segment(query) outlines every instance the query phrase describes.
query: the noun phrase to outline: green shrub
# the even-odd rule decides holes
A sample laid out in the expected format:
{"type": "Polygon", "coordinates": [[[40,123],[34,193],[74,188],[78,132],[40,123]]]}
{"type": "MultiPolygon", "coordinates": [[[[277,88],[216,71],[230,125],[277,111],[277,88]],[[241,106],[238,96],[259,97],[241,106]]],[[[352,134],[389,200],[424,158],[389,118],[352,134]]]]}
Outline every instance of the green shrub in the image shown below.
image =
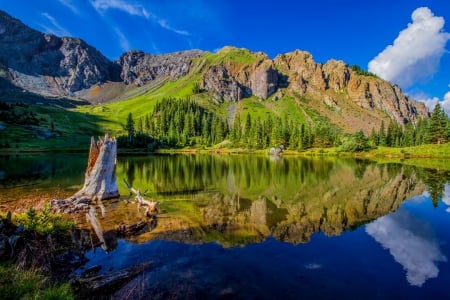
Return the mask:
{"type": "Polygon", "coordinates": [[[368,76],[377,78],[379,77],[375,74],[368,71],[364,70],[360,67],[357,65],[352,65],[351,68],[357,75],[364,76],[368,76]]]}
{"type": "Polygon", "coordinates": [[[14,223],[23,225],[27,230],[33,230],[41,234],[47,235],[48,234],[60,234],[64,233],[68,231],[72,228],[74,224],[72,221],[65,219],[60,215],[51,213],[50,204],[46,203],[42,211],[40,212],[36,211],[33,207],[30,207],[27,212],[20,214],[14,215],[13,220],[14,223]]]}

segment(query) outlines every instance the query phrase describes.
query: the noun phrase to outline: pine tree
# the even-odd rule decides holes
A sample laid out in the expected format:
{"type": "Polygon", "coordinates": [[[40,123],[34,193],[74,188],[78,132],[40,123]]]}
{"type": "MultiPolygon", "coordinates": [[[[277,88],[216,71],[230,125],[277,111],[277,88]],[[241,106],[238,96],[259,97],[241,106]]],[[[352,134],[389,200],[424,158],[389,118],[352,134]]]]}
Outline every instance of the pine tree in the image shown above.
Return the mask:
{"type": "Polygon", "coordinates": [[[449,137],[448,118],[446,114],[441,107],[439,103],[437,103],[431,116],[429,123],[427,134],[427,143],[438,144],[446,143],[449,137]]]}
{"type": "Polygon", "coordinates": [[[370,142],[371,146],[377,146],[379,145],[378,136],[376,132],[374,127],[372,127],[371,132],[369,139],[369,144],[370,142]]]}
{"type": "Polygon", "coordinates": [[[387,143],[386,134],[384,121],[382,121],[381,124],[380,129],[378,135],[378,142],[380,146],[387,146],[387,143]]]}
{"type": "Polygon", "coordinates": [[[415,145],[416,135],[416,130],[412,123],[413,122],[408,122],[405,127],[403,140],[402,145],[403,146],[413,146],[415,145]]]}
{"type": "Polygon", "coordinates": [[[251,121],[251,117],[249,113],[248,115],[247,113],[246,118],[243,131],[243,135],[244,139],[247,144],[250,144],[251,130],[252,123],[251,121]]]}
{"type": "Polygon", "coordinates": [[[135,135],[135,129],[134,124],[135,124],[133,119],[132,117],[132,113],[129,113],[127,119],[125,127],[125,129],[127,132],[128,140],[130,143],[132,142],[135,135]]]}

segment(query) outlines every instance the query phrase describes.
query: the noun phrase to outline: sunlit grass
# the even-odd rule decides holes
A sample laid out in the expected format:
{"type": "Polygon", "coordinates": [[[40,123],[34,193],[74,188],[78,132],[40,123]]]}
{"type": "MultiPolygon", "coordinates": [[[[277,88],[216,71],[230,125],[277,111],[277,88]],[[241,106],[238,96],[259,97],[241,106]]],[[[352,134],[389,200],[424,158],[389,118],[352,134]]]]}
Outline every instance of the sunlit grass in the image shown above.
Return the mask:
{"type": "Polygon", "coordinates": [[[399,148],[387,147],[377,147],[377,149],[372,150],[367,153],[369,155],[390,157],[388,156],[403,157],[413,157],[436,158],[450,158],[450,142],[449,143],[439,145],[435,144],[429,144],[411,147],[403,147],[399,148]]]}
{"type": "Polygon", "coordinates": [[[73,292],[71,289],[69,284],[55,285],[51,284],[47,279],[36,271],[26,271],[20,270],[14,266],[4,264],[0,264],[0,298],[4,300],[29,299],[75,299],[73,292]]]}

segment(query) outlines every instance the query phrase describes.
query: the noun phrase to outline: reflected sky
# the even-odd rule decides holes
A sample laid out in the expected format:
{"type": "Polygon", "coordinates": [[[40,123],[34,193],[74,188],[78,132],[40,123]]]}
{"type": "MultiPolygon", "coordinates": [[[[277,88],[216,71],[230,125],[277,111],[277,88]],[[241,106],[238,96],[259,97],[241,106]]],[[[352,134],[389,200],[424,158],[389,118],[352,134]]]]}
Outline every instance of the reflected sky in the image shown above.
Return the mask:
{"type": "Polygon", "coordinates": [[[437,277],[439,273],[438,263],[446,261],[446,257],[442,253],[438,243],[434,236],[431,226],[426,222],[417,218],[405,209],[401,209],[396,212],[382,217],[371,223],[366,226],[366,232],[386,249],[389,250],[395,261],[402,265],[406,272],[406,277],[409,283],[414,286],[422,286],[428,279],[437,277]]]}
{"type": "MultiPolygon", "coordinates": [[[[446,186],[445,187],[442,199],[442,202],[446,204],[448,206],[450,206],[450,184],[448,183],[444,185],[446,186]]],[[[448,212],[450,212],[450,207],[449,207],[445,210],[448,212]]]]}

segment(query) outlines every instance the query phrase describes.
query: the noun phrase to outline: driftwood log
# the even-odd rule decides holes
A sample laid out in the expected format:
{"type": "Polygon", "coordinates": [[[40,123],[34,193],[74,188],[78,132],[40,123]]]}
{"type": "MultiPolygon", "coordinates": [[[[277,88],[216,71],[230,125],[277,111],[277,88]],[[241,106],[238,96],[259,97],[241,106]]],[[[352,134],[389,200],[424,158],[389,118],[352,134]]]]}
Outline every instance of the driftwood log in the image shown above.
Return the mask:
{"type": "Polygon", "coordinates": [[[90,146],[89,155],[85,177],[84,184],[82,188],[72,196],[66,199],[56,199],[52,201],[52,207],[55,212],[71,213],[84,212],[89,209],[89,205],[96,200],[101,200],[115,198],[120,196],[118,189],[116,177],[117,143],[115,139],[106,134],[104,138],[97,141],[92,136],[90,146]]]}
{"type": "Polygon", "coordinates": [[[141,264],[127,268],[121,270],[100,275],[95,275],[90,277],[78,278],[75,283],[75,285],[78,285],[85,294],[86,292],[86,296],[93,296],[97,293],[101,292],[103,295],[108,292],[114,291],[116,289],[120,288],[120,286],[129,281],[141,273],[143,273],[148,267],[152,265],[152,262],[147,262],[142,264],[141,264]]]}
{"type": "Polygon", "coordinates": [[[151,217],[153,215],[157,213],[158,213],[158,202],[156,201],[151,201],[145,200],[141,193],[139,189],[134,189],[124,178],[124,181],[126,185],[130,191],[130,193],[134,193],[136,196],[135,195],[135,200],[138,204],[138,210],[139,210],[141,206],[145,207],[144,215],[151,217]]]}

